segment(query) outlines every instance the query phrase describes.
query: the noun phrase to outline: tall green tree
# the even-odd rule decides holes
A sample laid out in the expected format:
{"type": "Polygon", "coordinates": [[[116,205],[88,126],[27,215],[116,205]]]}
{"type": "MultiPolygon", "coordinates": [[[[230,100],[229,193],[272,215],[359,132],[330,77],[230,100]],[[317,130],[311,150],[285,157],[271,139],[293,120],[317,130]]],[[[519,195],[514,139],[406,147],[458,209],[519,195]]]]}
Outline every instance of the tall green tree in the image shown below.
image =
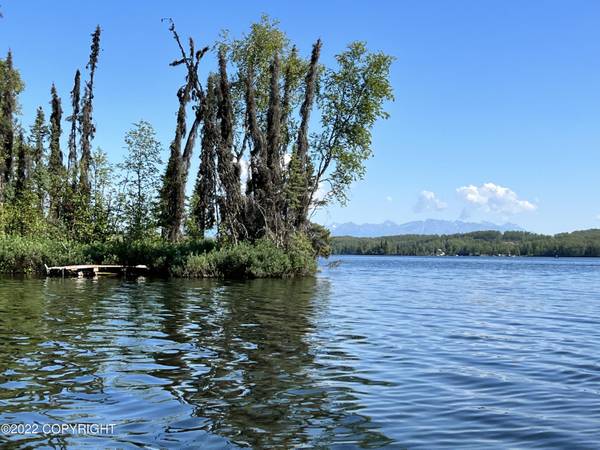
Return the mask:
{"type": "Polygon", "coordinates": [[[234,141],[232,150],[237,164],[248,161],[249,168],[246,183],[246,194],[243,200],[243,212],[242,224],[238,227],[246,235],[239,237],[254,239],[267,235],[279,243],[283,242],[285,233],[281,213],[285,173],[283,169],[291,135],[296,127],[296,120],[291,114],[299,105],[301,80],[308,64],[298,56],[297,49],[291,45],[289,38],[279,28],[277,22],[263,16],[259,22],[251,25],[250,32],[232,40],[225,36],[220,44],[221,52],[227,59],[226,63],[234,67],[233,78],[229,83],[233,115],[232,121],[234,141]]]}
{"type": "Polygon", "coordinates": [[[163,237],[167,238],[172,241],[178,240],[180,234],[180,229],[183,218],[183,212],[180,207],[181,201],[180,197],[182,193],[180,188],[180,184],[182,177],[182,157],[181,150],[182,142],[186,133],[186,110],[191,94],[191,85],[189,82],[179,89],[177,94],[179,102],[175,135],[173,140],[170,145],[170,154],[165,173],[163,177],[160,195],[160,221],[163,237]]]}
{"type": "Polygon", "coordinates": [[[324,67],[318,62],[322,45],[319,39],[315,44],[309,61],[300,58],[296,49],[275,22],[264,16],[261,21],[252,25],[249,33],[231,41],[227,36],[220,43],[235,74],[231,91],[233,110],[234,141],[232,152],[238,161],[248,160],[250,166],[244,203],[243,226],[251,240],[266,236],[283,246],[296,231],[311,233],[310,216],[314,209],[334,201],[344,202],[350,184],[364,175],[364,163],[371,155],[371,130],[376,120],[388,117],[384,110],[385,102],[393,99],[389,76],[392,58],[381,53],[369,53],[364,43],[355,42],[336,57],[337,67],[324,67]]]}
{"type": "Polygon", "coordinates": [[[92,43],[90,49],[90,55],[88,63],[86,67],[89,71],[89,77],[85,84],[80,120],[81,132],[81,157],[79,165],[79,186],[80,194],[86,197],[90,195],[91,191],[91,185],[89,177],[89,173],[92,155],[91,149],[92,143],[96,130],[92,119],[94,93],[93,89],[94,85],[94,80],[100,49],[100,40],[101,30],[98,25],[92,35],[92,43]]]}
{"type": "Polygon", "coordinates": [[[39,199],[36,193],[31,186],[30,169],[32,149],[25,141],[22,130],[18,130],[18,136],[15,140],[16,166],[13,188],[13,194],[10,202],[6,204],[1,208],[4,216],[4,232],[10,234],[39,237],[44,235],[47,230],[47,224],[43,214],[39,207],[39,199]]]}
{"type": "Polygon", "coordinates": [[[60,146],[60,140],[62,132],[61,124],[62,114],[62,109],[61,100],[53,83],[51,89],[51,101],[50,132],[49,145],[50,151],[48,163],[48,168],[49,184],[48,188],[49,200],[49,216],[53,219],[57,219],[62,218],[62,201],[64,189],[64,184],[68,182],[63,162],[63,155],[60,146]]]}
{"type": "Polygon", "coordinates": [[[91,232],[90,240],[104,240],[114,233],[114,221],[113,216],[116,211],[116,197],[112,181],[115,171],[114,167],[110,162],[106,153],[99,146],[92,154],[90,164],[90,179],[91,197],[89,205],[83,205],[84,210],[88,206],[93,225],[91,232]]]}
{"type": "Polygon", "coordinates": [[[30,133],[32,149],[32,165],[34,169],[39,165],[43,165],[46,151],[45,146],[49,131],[46,123],[44,111],[41,106],[36,109],[36,117],[34,123],[31,127],[30,133]]]}
{"type": "Polygon", "coordinates": [[[40,212],[44,214],[48,189],[48,173],[46,163],[46,143],[49,131],[46,124],[44,110],[40,107],[38,107],[34,124],[30,128],[30,143],[31,153],[28,164],[28,168],[31,180],[31,188],[38,200],[38,207],[40,212]]]}
{"type": "Polygon", "coordinates": [[[124,139],[127,151],[125,159],[119,166],[124,175],[124,212],[123,216],[128,234],[134,239],[140,239],[153,234],[157,226],[157,199],[156,194],[160,186],[160,178],[159,173],[162,162],[160,156],[162,147],[151,124],[142,120],[133,125],[133,129],[127,132],[124,139]]]}
{"type": "Polygon", "coordinates": [[[218,57],[219,61],[219,80],[215,87],[215,96],[218,100],[217,120],[220,125],[217,152],[217,172],[221,187],[217,199],[218,209],[221,221],[220,231],[220,239],[234,243],[248,237],[248,232],[245,226],[245,201],[241,189],[241,166],[240,161],[243,155],[244,145],[236,151],[234,142],[235,128],[235,111],[227,69],[226,50],[225,46],[221,46],[218,57]]]}
{"type": "Polygon", "coordinates": [[[15,181],[15,199],[19,200],[23,198],[27,192],[28,188],[29,176],[28,166],[29,166],[27,146],[24,140],[23,132],[21,131],[16,142],[17,154],[17,165],[15,181]]]}
{"type": "Polygon", "coordinates": [[[15,153],[15,119],[18,109],[17,98],[24,88],[19,74],[13,65],[12,51],[9,51],[5,60],[0,60],[0,199],[6,186],[9,184],[13,177],[15,153]]]}
{"type": "Polygon", "coordinates": [[[393,101],[393,90],[389,80],[389,72],[394,58],[381,52],[374,53],[368,52],[365,42],[352,42],[343,53],[336,55],[337,67],[325,69],[320,82],[321,88],[317,100],[320,113],[320,131],[314,137],[311,149],[311,156],[315,171],[309,187],[309,195],[304,198],[304,211],[336,201],[342,204],[346,203],[348,190],[351,184],[365,176],[365,161],[372,156],[372,129],[377,119],[388,119],[388,114],[384,108],[385,101],[393,101]],[[316,197],[319,190],[324,190],[324,195],[320,198],[316,197]]]}
{"type": "Polygon", "coordinates": [[[68,139],[67,175],[63,189],[61,211],[62,221],[66,226],[69,231],[74,231],[76,219],[75,215],[77,209],[80,209],[80,193],[78,190],[78,160],[77,139],[80,132],[80,124],[81,76],[81,71],[77,70],[74,77],[73,87],[70,93],[71,101],[71,115],[66,118],[70,123],[70,129],[68,139]]]}
{"type": "Polygon", "coordinates": [[[83,242],[102,241],[108,238],[115,230],[113,216],[116,212],[115,204],[116,197],[111,180],[114,176],[114,167],[109,161],[107,155],[100,147],[91,154],[89,170],[90,191],[89,196],[77,191],[73,197],[75,209],[74,211],[72,232],[76,239],[83,242]]]}
{"type": "Polygon", "coordinates": [[[211,75],[208,80],[206,100],[204,104],[203,122],[200,163],[192,200],[192,204],[190,213],[191,231],[203,238],[205,231],[214,227],[216,223],[216,201],[217,179],[216,166],[217,148],[219,144],[219,133],[217,121],[218,101],[217,85],[218,81],[216,75],[211,75]]]}
{"type": "Polygon", "coordinates": [[[73,87],[70,94],[71,96],[71,100],[72,114],[67,119],[71,124],[68,141],[68,163],[67,167],[68,175],[68,179],[73,189],[75,189],[77,182],[78,165],[77,162],[78,158],[77,147],[77,137],[79,128],[80,106],[80,92],[81,74],[78,69],[75,74],[73,87]]]}

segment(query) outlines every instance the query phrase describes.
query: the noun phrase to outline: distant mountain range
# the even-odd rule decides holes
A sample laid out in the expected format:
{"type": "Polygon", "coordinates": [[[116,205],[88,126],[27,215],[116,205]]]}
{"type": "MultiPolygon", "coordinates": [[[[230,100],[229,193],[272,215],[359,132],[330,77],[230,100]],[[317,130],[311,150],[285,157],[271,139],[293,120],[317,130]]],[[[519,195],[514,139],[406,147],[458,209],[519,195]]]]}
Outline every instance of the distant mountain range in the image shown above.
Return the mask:
{"type": "Polygon", "coordinates": [[[379,224],[356,224],[352,222],[337,224],[332,224],[329,228],[333,236],[376,237],[385,236],[415,234],[426,235],[456,234],[487,230],[503,231],[526,231],[516,224],[508,223],[500,225],[489,222],[471,222],[428,219],[429,220],[415,221],[400,224],[390,221],[386,221],[379,224]]]}

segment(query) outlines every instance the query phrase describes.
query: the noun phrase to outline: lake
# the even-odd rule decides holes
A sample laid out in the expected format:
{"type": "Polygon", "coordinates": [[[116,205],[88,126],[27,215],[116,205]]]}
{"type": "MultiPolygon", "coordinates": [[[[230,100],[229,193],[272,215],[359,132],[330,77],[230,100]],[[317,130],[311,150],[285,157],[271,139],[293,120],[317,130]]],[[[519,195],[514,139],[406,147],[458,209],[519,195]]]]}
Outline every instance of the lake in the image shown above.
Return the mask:
{"type": "Polygon", "coordinates": [[[114,433],[39,434],[0,434],[0,446],[19,448],[141,448],[363,448],[597,448],[600,443],[600,260],[578,259],[363,257],[332,257],[343,262],[338,267],[328,268],[325,261],[317,278],[298,280],[259,280],[240,282],[170,280],[0,279],[0,424],[32,424],[81,423],[114,424],[114,433]]]}

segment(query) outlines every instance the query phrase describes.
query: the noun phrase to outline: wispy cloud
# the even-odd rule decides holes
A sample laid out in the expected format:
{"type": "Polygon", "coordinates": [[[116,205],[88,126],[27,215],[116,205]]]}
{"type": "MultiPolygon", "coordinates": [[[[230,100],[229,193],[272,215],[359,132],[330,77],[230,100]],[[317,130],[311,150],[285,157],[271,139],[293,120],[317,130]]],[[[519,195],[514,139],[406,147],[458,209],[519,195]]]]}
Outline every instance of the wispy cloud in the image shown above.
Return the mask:
{"type": "Polygon", "coordinates": [[[420,193],[413,210],[418,213],[428,211],[441,211],[447,208],[447,204],[439,199],[434,192],[425,190],[420,193]]]}
{"type": "Polygon", "coordinates": [[[506,215],[517,214],[517,213],[533,211],[537,209],[537,205],[527,200],[520,199],[514,191],[509,188],[505,187],[489,182],[480,186],[470,185],[457,188],[457,192],[460,198],[472,208],[480,209],[485,212],[491,212],[506,215]]]}
{"type": "Polygon", "coordinates": [[[392,202],[393,200],[394,199],[390,196],[386,196],[386,201],[388,202],[392,202]]]}

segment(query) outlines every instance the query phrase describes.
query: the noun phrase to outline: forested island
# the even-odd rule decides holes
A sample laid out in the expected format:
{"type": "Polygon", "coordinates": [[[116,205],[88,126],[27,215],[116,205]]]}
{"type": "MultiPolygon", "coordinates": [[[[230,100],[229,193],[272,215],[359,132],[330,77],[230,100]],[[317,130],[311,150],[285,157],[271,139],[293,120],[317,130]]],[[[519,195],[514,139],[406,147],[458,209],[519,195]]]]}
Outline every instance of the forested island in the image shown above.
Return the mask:
{"type": "Polygon", "coordinates": [[[48,100],[40,99],[41,105],[49,104],[49,113],[40,105],[31,126],[23,125],[18,95],[25,89],[15,61],[28,55],[13,55],[10,50],[0,62],[0,272],[35,272],[47,265],[94,263],[145,264],[155,273],[195,277],[230,276],[253,277],[303,275],[315,272],[317,257],[329,254],[329,231],[309,220],[315,210],[333,202],[346,202],[349,185],[364,176],[366,159],[371,156],[371,129],[378,119],[387,117],[383,104],[393,98],[389,77],[392,56],[368,51],[364,42],[354,42],[336,56],[333,68],[320,63],[322,42],[317,40],[306,58],[272,19],[264,17],[247,33],[233,40],[226,32],[214,45],[198,48],[192,38],[182,40],[170,18],[163,22],[174,40],[175,59],[169,64],[182,72],[183,81],[176,91],[176,120],[166,166],[161,161],[162,146],[149,122],[139,119],[123,139],[127,152],[118,163],[110,162],[104,150],[92,146],[99,124],[94,121],[94,99],[97,94],[96,72],[101,69],[101,27],[93,32],[89,58],[84,71],[75,70],[68,103],[50,82],[48,100]],[[200,159],[193,189],[188,189],[191,161],[195,157],[200,159]],[[216,72],[201,74],[207,58],[214,57],[216,72]]]}
{"type": "Polygon", "coordinates": [[[552,236],[518,231],[481,231],[463,234],[443,235],[412,235],[390,236],[376,238],[332,237],[332,252],[336,254],[367,255],[435,256],[527,256],[550,257],[600,257],[600,229],[587,230],[556,234],[552,236]]]}

